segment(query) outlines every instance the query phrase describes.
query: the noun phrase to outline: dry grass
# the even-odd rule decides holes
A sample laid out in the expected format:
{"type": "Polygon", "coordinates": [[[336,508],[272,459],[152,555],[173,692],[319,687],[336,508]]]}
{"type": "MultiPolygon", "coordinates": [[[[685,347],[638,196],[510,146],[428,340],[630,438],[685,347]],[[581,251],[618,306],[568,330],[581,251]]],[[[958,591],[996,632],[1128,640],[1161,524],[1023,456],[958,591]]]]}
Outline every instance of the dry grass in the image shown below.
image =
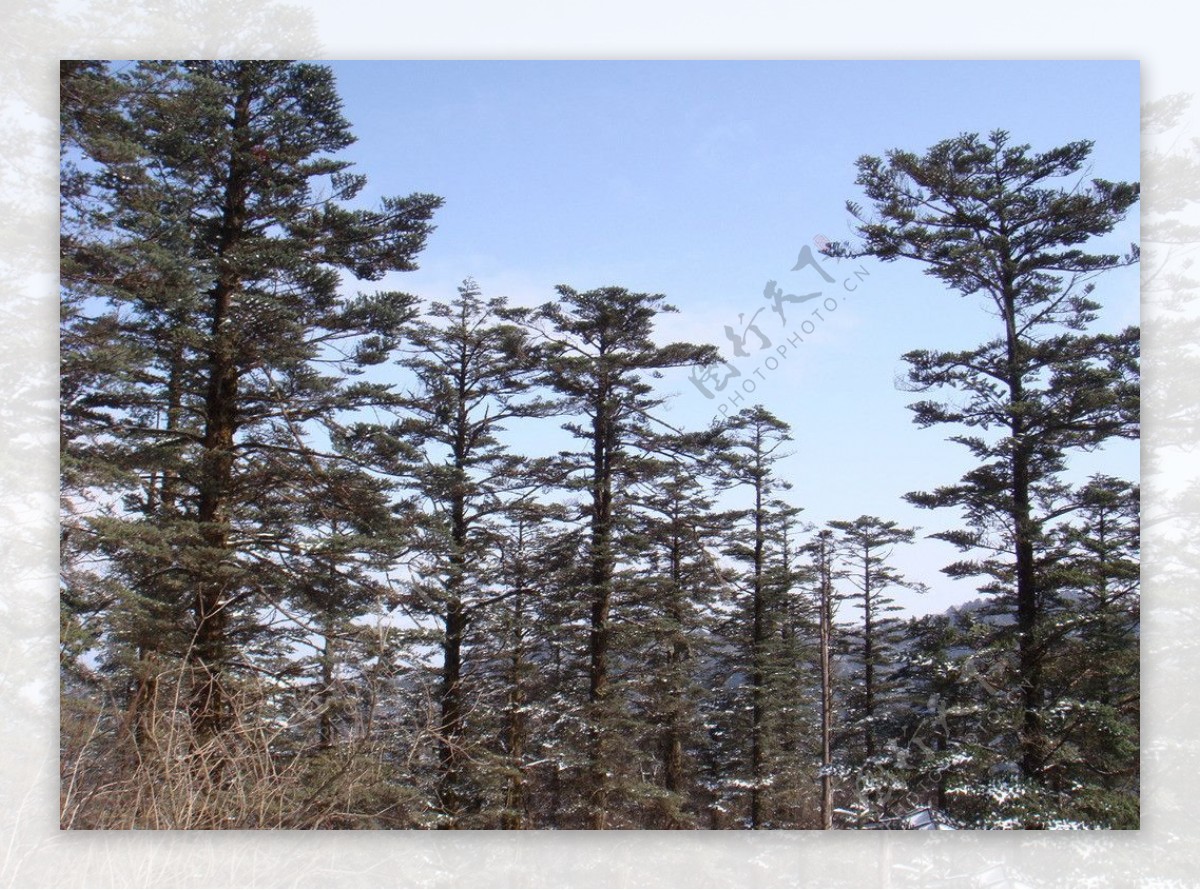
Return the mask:
{"type": "Polygon", "coordinates": [[[181,676],[159,675],[156,697],[135,716],[108,703],[98,706],[92,700],[64,697],[62,708],[61,769],[61,828],[70,829],[285,829],[406,827],[402,792],[397,783],[389,781],[386,751],[357,733],[335,746],[320,749],[312,741],[313,714],[302,708],[287,721],[269,715],[264,689],[242,688],[230,700],[231,717],[225,730],[209,739],[197,739],[184,706],[186,680],[181,676]]]}

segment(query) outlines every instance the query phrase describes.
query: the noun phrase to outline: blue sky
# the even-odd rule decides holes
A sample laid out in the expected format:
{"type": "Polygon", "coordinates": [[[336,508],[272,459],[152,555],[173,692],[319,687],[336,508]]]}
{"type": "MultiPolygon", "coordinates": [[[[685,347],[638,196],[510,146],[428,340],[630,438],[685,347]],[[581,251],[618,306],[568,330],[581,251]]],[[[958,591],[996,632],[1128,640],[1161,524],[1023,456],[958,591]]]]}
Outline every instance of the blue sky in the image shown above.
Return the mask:
{"type": "MultiPolygon", "coordinates": [[[[801,248],[819,237],[847,238],[846,199],[859,199],[853,162],[859,155],[901,148],[917,151],[959,133],[1008,129],[1014,141],[1042,150],[1076,139],[1094,139],[1093,176],[1134,181],[1139,178],[1139,65],[1132,62],[476,62],[334,62],[345,112],[360,140],[347,154],[370,179],[365,198],[427,190],[447,199],[418,270],[385,283],[429,299],[448,299],[467,275],[485,291],[527,306],[546,302],[560,282],[581,290],[608,285],[665,294],[681,311],[670,318],[663,338],[716,343],[734,360],[725,325],[740,331],[752,317],[771,347],[750,331],[737,368],[756,385],[745,401],[759,401],[792,425],[796,441],[785,468],[804,518],[818,523],[870,513],[935,531],[956,525],[953,511],[917,511],[901,501],[904,492],[951,483],[972,463],[961,447],[943,442],[952,430],[917,430],[905,406],[914,398],[894,386],[904,352],[919,348],[966,348],[992,336],[994,323],[978,302],[950,294],[913,264],[822,263],[835,282],[824,283],[812,268],[791,271],[801,248]],[[790,307],[786,326],[762,295],[769,279],[790,295],[822,291],[822,299],[790,307]],[[762,363],[790,339],[792,343],[773,369],[762,363]],[[809,315],[827,296],[837,300],[837,310],[809,315]],[[800,344],[793,339],[804,319],[813,327],[800,344]]],[[[913,612],[935,611],[973,596],[973,582],[950,582],[937,570],[957,557],[950,545],[927,541],[895,556],[899,566],[934,588],[921,601],[899,596],[913,612]]],[[[1102,326],[1115,329],[1138,321],[1138,274],[1133,268],[1101,278],[1096,296],[1106,306],[1102,326]]],[[[684,426],[706,425],[723,400],[708,400],[681,374],[665,382],[677,395],[670,422],[684,426]]],[[[1081,470],[1137,475],[1137,446],[1127,445],[1081,462],[1081,470]]],[[[1107,245],[1120,252],[1139,237],[1135,214],[1107,245]]]]}

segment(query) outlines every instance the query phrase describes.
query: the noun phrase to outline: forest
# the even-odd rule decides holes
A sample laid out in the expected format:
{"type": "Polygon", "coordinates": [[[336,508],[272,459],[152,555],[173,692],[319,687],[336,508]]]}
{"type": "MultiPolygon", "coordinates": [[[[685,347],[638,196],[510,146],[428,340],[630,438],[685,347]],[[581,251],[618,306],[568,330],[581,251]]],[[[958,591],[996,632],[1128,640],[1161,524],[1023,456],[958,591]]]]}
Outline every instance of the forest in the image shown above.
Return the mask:
{"type": "Polygon", "coordinates": [[[988,308],[991,338],[950,351],[903,346],[913,423],[969,455],[973,469],[905,499],[956,523],[936,536],[962,553],[943,573],[975,583],[979,597],[940,614],[904,616],[895,597],[935,582],[902,574],[894,555],[918,541],[918,530],[878,515],[809,517],[780,466],[795,433],[764,405],[747,405],[702,429],[681,429],[667,420],[673,380],[724,361],[716,345],[671,341],[671,298],[619,286],[548,286],[544,305],[519,307],[467,277],[457,292],[421,297],[372,285],[416,267],[444,200],[423,192],[362,202],[366,178],[340,156],[355,140],[328,67],[289,61],[63,62],[61,66],[60,589],[61,827],[75,829],[853,829],[893,827],[921,807],[956,829],[1139,828],[1139,491],[1137,480],[1075,472],[1078,457],[1139,436],[1139,329],[1100,332],[1096,280],[1139,259],[1136,244],[1123,254],[1089,252],[1138,205],[1139,184],[1093,178],[1090,140],[1035,151],[1000,130],[857,159],[854,239],[826,244],[821,259],[907,263],[948,295],[981,298],[988,308]]]}

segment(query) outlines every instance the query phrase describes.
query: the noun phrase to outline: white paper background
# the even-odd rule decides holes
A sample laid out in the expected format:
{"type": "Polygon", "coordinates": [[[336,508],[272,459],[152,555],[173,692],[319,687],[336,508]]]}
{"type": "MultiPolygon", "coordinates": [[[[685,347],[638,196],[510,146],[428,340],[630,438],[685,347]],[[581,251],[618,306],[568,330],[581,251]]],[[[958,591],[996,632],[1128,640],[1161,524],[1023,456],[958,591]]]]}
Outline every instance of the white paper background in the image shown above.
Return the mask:
{"type": "Polygon", "coordinates": [[[1083,10],[1024,0],[1002,4],[860,2],[844,4],[672,2],[404,2],[213,0],[209,2],[66,2],[39,7],[19,2],[4,15],[0,76],[0,846],[0,885],[28,887],[118,887],[965,886],[1195,886],[1200,879],[1195,807],[1200,801],[1197,666],[1200,662],[1200,487],[1192,448],[1200,439],[1200,288],[1188,266],[1200,243],[1200,212],[1181,198],[1200,198],[1199,148],[1200,108],[1191,106],[1177,125],[1162,131],[1156,111],[1144,126],[1143,289],[1145,422],[1143,824],[1140,832],[1054,833],[753,833],[61,832],[58,828],[57,689],[57,293],[57,59],[63,58],[305,57],[312,58],[1140,58],[1145,101],[1195,90],[1197,69],[1193,18],[1168,4],[1095,2],[1083,10]]]}

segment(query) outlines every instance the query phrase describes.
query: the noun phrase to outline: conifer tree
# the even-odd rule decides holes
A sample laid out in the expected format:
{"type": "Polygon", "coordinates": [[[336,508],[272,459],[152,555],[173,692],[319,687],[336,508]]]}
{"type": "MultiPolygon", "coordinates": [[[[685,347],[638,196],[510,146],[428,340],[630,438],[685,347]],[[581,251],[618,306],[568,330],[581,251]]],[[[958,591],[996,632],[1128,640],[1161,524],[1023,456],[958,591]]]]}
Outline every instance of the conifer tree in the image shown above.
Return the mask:
{"type": "Polygon", "coordinates": [[[834,588],[835,572],[835,544],[832,529],[820,529],[804,549],[812,561],[813,596],[816,607],[819,639],[818,646],[818,666],[820,681],[818,712],[820,728],[820,754],[818,774],[821,789],[819,810],[821,830],[833,829],[834,789],[833,740],[835,719],[834,670],[833,651],[835,643],[835,620],[839,598],[834,588]]]}
{"type": "Polygon", "coordinates": [[[852,521],[830,521],[829,527],[840,534],[835,544],[843,568],[839,573],[850,588],[843,598],[854,605],[861,615],[861,623],[846,634],[857,651],[850,656],[855,668],[854,693],[848,702],[846,717],[848,732],[857,733],[861,744],[861,760],[869,764],[879,751],[881,743],[886,737],[890,694],[895,685],[892,678],[903,626],[893,615],[899,610],[888,588],[904,587],[921,590],[923,586],[907,581],[888,561],[895,545],[912,542],[916,530],[899,527],[897,523],[870,516],[862,516],[852,521]]]}
{"type": "Polygon", "coordinates": [[[115,113],[87,120],[80,169],[92,184],[97,211],[89,242],[73,245],[79,325],[109,325],[140,363],[134,372],[128,363],[93,379],[74,400],[110,432],[74,459],[86,464],[108,454],[140,482],[126,485],[127,509],[109,500],[108,519],[91,524],[95,540],[136,608],[150,604],[158,618],[140,634],[166,628],[173,655],[185,658],[195,678],[190,703],[194,731],[202,739],[220,733],[228,723],[229,677],[249,668],[252,644],[262,640],[261,609],[287,600],[295,588],[288,555],[302,550],[298,518],[280,526],[278,512],[320,489],[331,496],[328,509],[350,509],[372,482],[334,480],[350,467],[314,442],[314,428],[380,398],[382,389],[348,377],[383,358],[411,311],[411,298],[394,293],[342,296],[343,275],[364,281],[413,267],[440,199],[427,195],[385,199],[380,210],[347,209],[366,182],[335,155],[353,142],[328,68],[288,62],[139,63],[112,76],[120,87],[115,113]]]}
{"type": "Polygon", "coordinates": [[[1049,789],[1056,794],[1046,809],[1063,820],[1110,828],[1136,828],[1138,824],[1140,568],[1139,487],[1110,476],[1098,475],[1076,489],[1077,510],[1051,532],[1052,545],[1045,572],[1051,585],[1045,606],[1055,621],[1043,638],[1048,649],[1047,687],[1050,704],[1048,735],[1056,741],[1045,766],[1049,789]]]}
{"type": "Polygon", "coordinates": [[[484,609],[521,590],[498,591],[488,578],[495,568],[490,522],[505,510],[505,504],[542,484],[529,478],[523,461],[508,451],[498,437],[511,420],[543,416],[553,407],[530,392],[537,354],[523,328],[507,320],[506,301],[501,298],[484,299],[474,281],[467,280],[451,304],[433,303],[423,317],[405,329],[410,354],[400,362],[415,374],[418,383],[410,397],[401,401],[402,416],[394,430],[416,451],[418,463],[412,468],[416,491],[429,505],[419,584],[421,597],[431,601],[422,608],[435,612],[441,624],[441,676],[438,694],[439,800],[449,828],[458,824],[465,804],[461,792],[463,764],[474,741],[465,738],[467,633],[484,609]]]}
{"type": "Polygon", "coordinates": [[[782,450],[791,439],[789,426],[760,405],[741,411],[728,422],[723,443],[723,484],[749,489],[751,504],[739,517],[745,528],[726,545],[727,554],[745,566],[739,585],[741,592],[734,624],[743,652],[738,665],[746,672],[749,724],[745,729],[749,750],[746,780],[749,786],[748,828],[769,827],[773,821],[769,799],[780,778],[776,775],[783,743],[778,728],[780,680],[779,645],[781,638],[780,620],[786,607],[790,584],[779,585],[781,544],[775,533],[784,518],[789,518],[796,512],[780,499],[779,494],[792,486],[779,476],[777,464],[787,454],[782,450]]]}
{"type": "Polygon", "coordinates": [[[558,504],[529,500],[513,504],[504,511],[494,532],[498,556],[499,589],[505,597],[480,616],[473,626],[481,639],[479,657],[490,665],[482,698],[490,698],[490,706],[483,710],[481,732],[496,739],[487,754],[495,777],[488,783],[498,828],[513,830],[550,826],[542,805],[549,799],[537,778],[550,772],[543,767],[558,754],[551,729],[555,716],[551,698],[558,692],[555,673],[546,669],[554,660],[556,632],[548,580],[553,577],[561,559],[562,524],[566,511],[558,504]]]}
{"type": "Polygon", "coordinates": [[[610,690],[612,611],[617,563],[615,526],[627,516],[619,493],[636,478],[636,456],[662,451],[664,429],[653,416],[664,401],[647,381],[667,369],[710,364],[718,358],[714,347],[681,342],[660,345],[652,338],[660,315],[677,311],[660,295],[636,293],[614,286],[583,292],[559,285],[557,301],[543,305],[529,320],[540,333],[546,350],[545,382],[562,398],[565,412],[582,419],[568,423],[565,428],[585,444],[586,452],[575,456],[571,472],[581,476],[588,492],[588,530],[586,590],[588,631],[587,682],[589,771],[587,811],[589,828],[602,829],[609,823],[609,788],[620,767],[614,749],[620,742],[619,724],[624,709],[610,690]]]}
{"type": "Polygon", "coordinates": [[[995,744],[998,735],[1011,721],[1007,684],[1011,681],[1003,660],[997,657],[995,628],[982,621],[976,605],[909,621],[903,660],[896,677],[903,680],[908,703],[904,718],[903,735],[895,757],[895,771],[904,777],[907,804],[931,806],[962,823],[974,827],[995,827],[993,797],[1011,792],[1003,753],[995,744]]]}
{"type": "Polygon", "coordinates": [[[143,202],[158,209],[155,240],[125,230],[126,223],[138,220],[137,208],[125,207],[119,197],[138,183],[140,194],[157,194],[155,184],[136,176],[137,162],[145,151],[128,112],[133,85],[100,62],[64,62],[61,67],[61,293],[60,438],[64,641],[88,639],[88,645],[109,644],[98,660],[102,670],[125,678],[128,722],[136,737],[143,731],[144,701],[152,698],[157,653],[169,641],[186,646],[170,620],[185,594],[169,571],[172,535],[166,514],[176,513],[171,475],[187,446],[174,431],[180,424],[180,333],[122,307],[185,303],[191,290],[186,259],[170,249],[179,245],[186,221],[176,206],[164,200],[143,202]],[[121,568],[104,556],[115,552],[100,524],[109,528],[136,528],[117,552],[134,576],[156,581],[135,591],[120,581],[121,568]],[[140,520],[113,522],[110,516],[123,510],[140,520]]]}
{"type": "Polygon", "coordinates": [[[646,475],[634,494],[638,507],[620,542],[623,551],[642,555],[625,573],[628,591],[623,604],[628,626],[631,695],[636,699],[646,774],[654,777],[653,787],[646,790],[649,800],[644,824],[660,828],[697,828],[701,805],[699,771],[704,743],[702,701],[708,690],[701,686],[701,666],[713,657],[710,638],[712,606],[724,587],[717,552],[725,532],[695,460],[659,460],[646,467],[646,475]]]}
{"type": "Polygon", "coordinates": [[[953,437],[982,462],[957,484],[908,496],[919,507],[959,507],[969,527],[939,536],[980,558],[970,557],[946,569],[952,576],[990,578],[983,589],[1002,598],[1015,618],[1016,682],[1021,694],[1012,735],[1021,776],[1034,785],[1043,784],[1054,741],[1047,737],[1046,645],[1048,583],[1039,566],[1047,546],[1048,520],[1060,506],[1063,489],[1059,478],[1072,452],[1095,449],[1108,439],[1135,437],[1138,429],[1138,330],[1090,334],[1100,307],[1091,297],[1096,276],[1137,260],[1136,246],[1126,255],[1086,252],[1085,243],[1111,233],[1138,199],[1138,184],[1102,180],[1080,181],[1093,144],[1082,140],[1042,152],[1011,143],[1008,133],[997,131],[984,138],[971,133],[940,142],[923,155],[899,150],[858,159],[859,179],[874,212],[849,204],[859,221],[860,246],[833,245],[831,255],[913,259],[954,292],[985,297],[997,320],[996,336],[983,345],[958,351],[917,350],[906,354],[911,388],[943,394],[948,401],[921,401],[912,406],[919,426],[958,425],[973,431],[953,437]]]}

